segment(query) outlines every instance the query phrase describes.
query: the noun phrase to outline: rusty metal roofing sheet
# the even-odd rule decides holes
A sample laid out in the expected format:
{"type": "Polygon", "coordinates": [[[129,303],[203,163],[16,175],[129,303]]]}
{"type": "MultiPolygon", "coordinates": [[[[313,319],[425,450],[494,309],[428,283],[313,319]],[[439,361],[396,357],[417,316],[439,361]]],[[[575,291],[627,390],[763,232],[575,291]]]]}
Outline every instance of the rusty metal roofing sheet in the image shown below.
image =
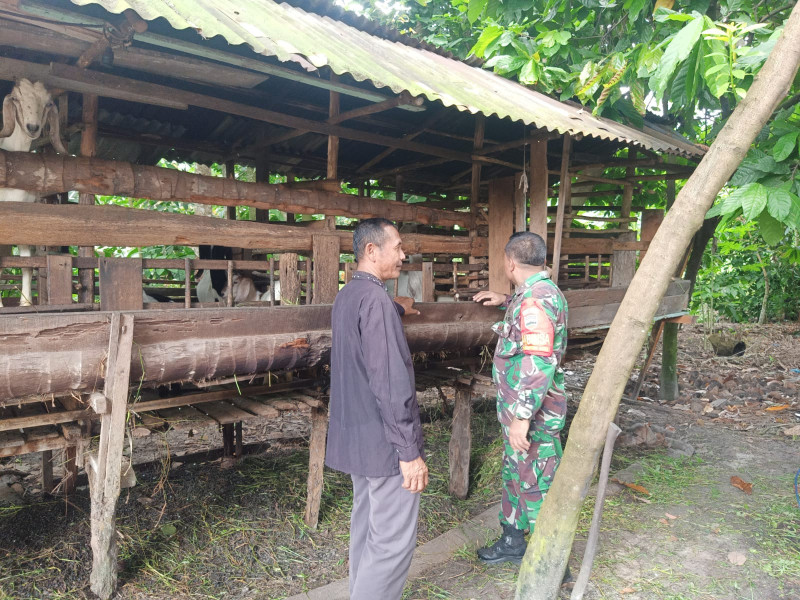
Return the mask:
{"type": "Polygon", "coordinates": [[[705,150],[675,136],[646,132],[603,118],[594,117],[589,110],[566,104],[487,71],[424,49],[372,35],[339,21],[271,0],[70,0],[75,5],[98,4],[114,14],[130,8],[147,21],[162,17],[175,29],[192,28],[205,38],[221,35],[230,45],[248,44],[255,52],[274,57],[283,62],[294,61],[309,70],[328,66],[337,74],[349,73],[357,81],[368,81],[379,88],[390,88],[395,94],[404,91],[466,111],[498,116],[560,133],[578,134],[637,145],[653,151],[699,156],[705,150]]]}

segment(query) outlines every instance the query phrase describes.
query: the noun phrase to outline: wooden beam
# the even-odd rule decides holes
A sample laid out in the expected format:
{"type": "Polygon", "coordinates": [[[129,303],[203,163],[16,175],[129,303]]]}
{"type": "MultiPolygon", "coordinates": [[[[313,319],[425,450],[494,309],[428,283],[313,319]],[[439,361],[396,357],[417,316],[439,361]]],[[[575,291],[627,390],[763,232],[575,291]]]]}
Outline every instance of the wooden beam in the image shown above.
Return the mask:
{"type": "Polygon", "coordinates": [[[82,193],[112,195],[159,200],[174,200],[213,205],[236,206],[251,206],[262,209],[274,208],[288,212],[310,214],[319,213],[359,218],[386,216],[393,219],[433,225],[470,227],[471,221],[469,215],[417,206],[411,204],[330,192],[322,189],[299,189],[293,185],[243,182],[236,180],[193,174],[165,168],[137,165],[125,162],[20,152],[12,153],[0,150],[0,186],[25,189],[47,195],[74,189],[82,193]]]}
{"type": "MultiPolygon", "coordinates": [[[[441,119],[446,111],[442,110],[429,116],[417,130],[403,135],[402,139],[406,141],[412,141],[417,137],[425,133],[427,129],[441,119]]],[[[357,174],[367,173],[371,167],[379,163],[394,152],[397,148],[389,147],[375,156],[375,157],[355,170],[357,174]]]]}
{"type": "Polygon", "coordinates": [[[329,304],[333,302],[339,288],[339,259],[340,241],[336,235],[326,234],[315,234],[312,238],[313,284],[313,304],[329,304]]]}
{"type": "Polygon", "coordinates": [[[326,439],[328,427],[328,412],[323,408],[313,407],[311,415],[311,433],[309,447],[309,470],[307,482],[307,500],[304,521],[306,525],[312,529],[317,529],[322,493],[326,439]]]}
{"type": "Polygon", "coordinates": [[[493,291],[508,294],[511,289],[511,285],[505,274],[505,246],[514,231],[513,211],[514,207],[514,177],[508,177],[490,182],[489,187],[489,210],[488,214],[489,224],[489,248],[488,252],[489,262],[489,289],[493,291]]]}
{"type": "MultiPolygon", "coordinates": [[[[82,120],[84,129],[81,134],[80,154],[84,157],[94,157],[96,153],[98,109],[99,97],[92,94],[83,94],[82,120]]],[[[79,270],[79,280],[78,303],[93,303],[95,294],[94,283],[94,271],[85,270],[79,270]]],[[[79,203],[83,205],[93,205],[95,202],[94,193],[79,193],[79,203]]],[[[78,256],[85,257],[94,257],[94,246],[92,245],[78,247],[78,256]]],[[[67,187],[63,192],[70,191],[67,187]]]]}
{"type": "Polygon", "coordinates": [[[469,480],[469,473],[471,446],[471,430],[472,396],[471,385],[458,380],[455,385],[455,396],[451,438],[449,445],[449,493],[460,499],[464,499],[468,496],[469,480]]]}
{"type": "Polygon", "coordinates": [[[547,201],[549,185],[549,178],[547,166],[547,140],[538,140],[531,143],[530,152],[530,179],[529,184],[530,188],[530,211],[529,230],[547,240],[547,214],[548,210],[547,201]]]}
{"type": "Polygon", "coordinates": [[[563,139],[562,152],[562,161],[560,174],[559,195],[556,218],[552,259],[553,263],[553,281],[558,284],[564,223],[565,208],[571,197],[571,178],[569,172],[569,165],[572,146],[572,139],[569,134],[565,134],[563,139]]]}

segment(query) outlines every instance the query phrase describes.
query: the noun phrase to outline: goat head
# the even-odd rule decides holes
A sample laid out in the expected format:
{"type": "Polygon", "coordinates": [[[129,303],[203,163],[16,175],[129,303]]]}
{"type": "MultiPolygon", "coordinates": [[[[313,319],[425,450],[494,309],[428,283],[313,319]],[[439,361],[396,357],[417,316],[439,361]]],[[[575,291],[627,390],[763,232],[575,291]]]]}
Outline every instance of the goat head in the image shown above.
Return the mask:
{"type": "Polygon", "coordinates": [[[41,82],[32,83],[26,79],[20,79],[3,101],[3,127],[0,131],[0,138],[5,138],[11,136],[17,127],[22,134],[32,141],[39,138],[43,131],[45,124],[49,125],[51,142],[56,151],[63,154],[67,153],[61,140],[58,113],[58,109],[50,94],[41,82]]]}

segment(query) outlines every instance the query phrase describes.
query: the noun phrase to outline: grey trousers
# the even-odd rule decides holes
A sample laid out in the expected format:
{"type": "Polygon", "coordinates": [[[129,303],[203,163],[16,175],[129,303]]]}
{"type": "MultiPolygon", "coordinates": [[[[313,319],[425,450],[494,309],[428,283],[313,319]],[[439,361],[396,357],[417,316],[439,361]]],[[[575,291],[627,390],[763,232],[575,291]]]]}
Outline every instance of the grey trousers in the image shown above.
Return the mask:
{"type": "Polygon", "coordinates": [[[414,494],[402,488],[403,479],[402,475],[387,477],[368,477],[352,475],[354,495],[351,517],[349,563],[350,600],[400,600],[416,543],[420,494],[414,494]]]}

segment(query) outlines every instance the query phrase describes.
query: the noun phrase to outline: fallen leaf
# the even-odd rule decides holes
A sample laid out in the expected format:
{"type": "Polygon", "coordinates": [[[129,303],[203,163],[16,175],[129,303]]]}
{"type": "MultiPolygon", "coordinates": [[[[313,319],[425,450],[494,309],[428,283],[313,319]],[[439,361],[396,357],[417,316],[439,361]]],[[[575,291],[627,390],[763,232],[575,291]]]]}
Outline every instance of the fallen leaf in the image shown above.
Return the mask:
{"type": "Polygon", "coordinates": [[[741,490],[747,494],[752,494],[752,483],[746,482],[737,476],[731,476],[730,482],[733,486],[741,490]]]}
{"type": "Polygon", "coordinates": [[[787,409],[791,407],[788,405],[778,405],[776,406],[771,406],[765,409],[767,411],[782,411],[787,409]]]}
{"type": "Polygon", "coordinates": [[[800,425],[795,425],[795,426],[787,429],[783,429],[783,434],[789,436],[800,436],[800,425]]]}
{"type": "Polygon", "coordinates": [[[746,562],[747,558],[743,552],[737,551],[730,551],[727,557],[729,562],[737,566],[742,566],[746,562]]]}
{"type": "Polygon", "coordinates": [[[669,541],[678,541],[678,537],[674,535],[671,535],[669,539],[671,540],[669,541]]]}
{"type": "Polygon", "coordinates": [[[635,591],[633,588],[629,587],[626,587],[618,591],[621,594],[626,594],[635,593],[635,591]]]}
{"type": "Polygon", "coordinates": [[[650,504],[653,502],[652,501],[637,495],[635,495],[632,497],[636,500],[646,504],[650,504]]]}
{"type": "Polygon", "coordinates": [[[665,513],[665,516],[670,519],[677,519],[678,517],[669,513],[665,513]]]}
{"type": "Polygon", "coordinates": [[[669,523],[665,518],[661,518],[660,520],[659,518],[659,522],[663,524],[668,525],[669,523]]]}
{"type": "Polygon", "coordinates": [[[625,486],[635,491],[649,495],[651,494],[647,489],[642,486],[635,484],[622,481],[616,478],[610,479],[615,482],[625,486]]]}

